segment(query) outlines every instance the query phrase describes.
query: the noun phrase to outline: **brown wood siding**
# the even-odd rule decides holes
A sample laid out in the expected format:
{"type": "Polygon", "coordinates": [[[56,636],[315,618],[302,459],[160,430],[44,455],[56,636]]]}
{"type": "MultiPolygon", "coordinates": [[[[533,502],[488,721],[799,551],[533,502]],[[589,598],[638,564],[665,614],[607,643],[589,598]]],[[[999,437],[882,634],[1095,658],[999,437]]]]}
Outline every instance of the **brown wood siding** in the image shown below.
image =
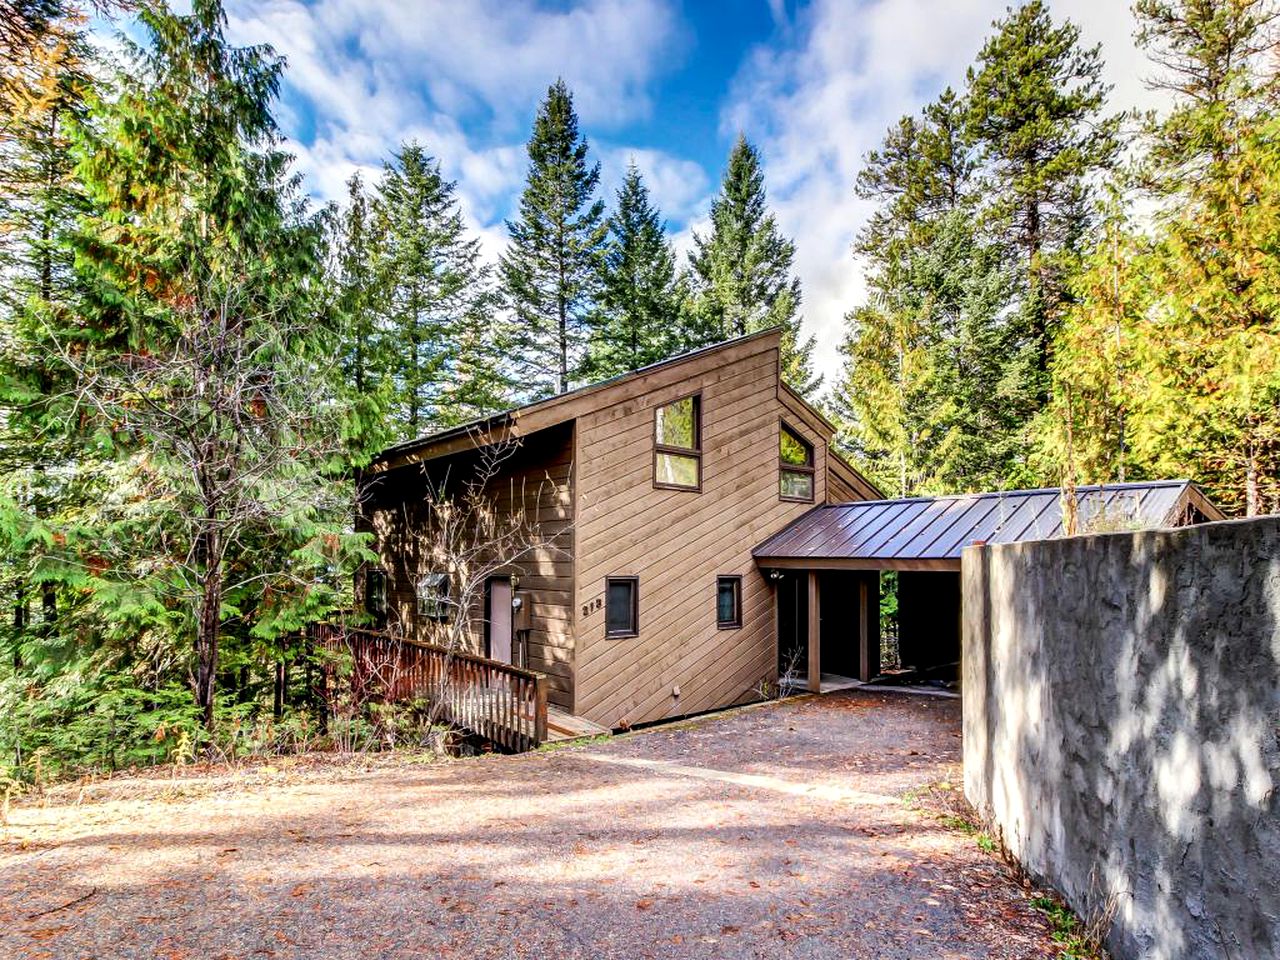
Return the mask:
{"type": "Polygon", "coordinates": [[[879,499],[883,499],[882,495],[835,452],[831,451],[828,456],[828,503],[839,503],[879,499]]]}
{"type": "Polygon", "coordinates": [[[636,724],[757,699],[761,684],[777,679],[773,590],[752,560],[751,548],[811,508],[811,504],[782,501],[779,496],[778,453],[780,421],[784,420],[815,447],[815,503],[826,497],[829,424],[779,388],[777,338],[766,336],[682,365],[679,377],[667,376],[600,397],[594,409],[578,414],[577,513],[575,568],[577,629],[574,712],[603,725],[636,724]],[[654,408],[693,392],[700,392],[702,416],[702,492],[653,488],[654,408]],[[639,636],[606,640],[602,599],[606,576],[639,577],[639,636]],[[718,629],[716,619],[716,577],[725,574],[742,576],[742,628],[718,629]]]}
{"type": "MultiPolygon", "coordinates": [[[[574,427],[572,421],[524,437],[519,448],[484,490],[502,514],[523,508],[530,519],[537,521],[541,536],[556,548],[542,551],[502,573],[516,573],[519,579],[518,591],[530,605],[532,627],[528,636],[528,668],[548,674],[548,700],[560,708],[573,710],[573,481],[574,427]]],[[[475,475],[476,453],[469,451],[391,470],[365,479],[365,517],[360,527],[374,531],[375,547],[387,572],[390,627],[422,641],[439,641],[440,624],[417,615],[415,583],[432,565],[421,553],[418,539],[426,528],[427,490],[445,479],[454,492],[475,475]]],[[[482,595],[468,614],[468,649],[475,653],[485,653],[485,625],[482,595]]]]}

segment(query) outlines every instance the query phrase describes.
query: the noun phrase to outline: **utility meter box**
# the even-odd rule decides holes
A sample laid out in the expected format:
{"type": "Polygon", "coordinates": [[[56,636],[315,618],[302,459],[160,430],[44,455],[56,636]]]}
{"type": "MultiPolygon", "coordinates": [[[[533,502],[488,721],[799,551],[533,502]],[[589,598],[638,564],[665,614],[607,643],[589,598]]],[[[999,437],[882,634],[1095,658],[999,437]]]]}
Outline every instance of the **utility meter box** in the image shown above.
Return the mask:
{"type": "Polygon", "coordinates": [[[517,633],[530,630],[532,626],[531,619],[531,606],[528,594],[522,591],[516,591],[512,598],[512,630],[517,633]]]}

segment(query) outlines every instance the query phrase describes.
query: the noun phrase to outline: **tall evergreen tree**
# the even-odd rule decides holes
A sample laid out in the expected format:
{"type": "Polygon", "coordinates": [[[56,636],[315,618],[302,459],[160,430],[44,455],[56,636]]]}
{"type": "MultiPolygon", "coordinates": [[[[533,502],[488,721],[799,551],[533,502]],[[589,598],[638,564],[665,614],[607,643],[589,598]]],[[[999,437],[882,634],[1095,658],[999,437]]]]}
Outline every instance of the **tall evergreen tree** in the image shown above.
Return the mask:
{"type": "Polygon", "coordinates": [[[15,660],[22,660],[24,645],[51,638],[60,600],[47,543],[20,534],[48,516],[63,493],[57,480],[73,457],[73,450],[52,431],[47,416],[50,399],[67,386],[58,362],[34,343],[30,334],[39,317],[72,302],[76,286],[71,257],[61,240],[83,205],[68,153],[68,129],[83,112],[85,98],[91,86],[91,51],[83,34],[82,18],[74,9],[56,0],[0,6],[0,14],[9,18],[0,35],[0,157],[0,478],[0,505],[13,511],[9,532],[18,533],[0,553],[0,587],[13,590],[12,624],[15,660]],[[41,622],[34,624],[28,602],[38,597],[41,622]]]}
{"type": "Polygon", "coordinates": [[[321,228],[300,197],[288,156],[279,151],[271,109],[282,64],[267,47],[234,48],[225,41],[225,15],[217,0],[196,0],[189,16],[146,7],[139,17],[146,34],[112,95],[93,99],[73,138],[72,155],[91,206],[72,233],[78,279],[85,293],[73,309],[44,317],[42,346],[60,359],[76,382],[62,399],[62,420],[104,458],[111,491],[88,516],[73,516],[55,533],[76,560],[77,587],[93,595],[99,615],[123,636],[180,639],[191,643],[190,676],[201,718],[212,732],[224,636],[232,626],[241,642],[271,641],[332,605],[336,593],[322,571],[354,560],[359,539],[346,535],[340,415],[330,388],[335,346],[331,325],[317,301],[321,228]]]}
{"type": "Polygon", "coordinates": [[[541,396],[567,391],[585,353],[591,317],[599,294],[600,263],[607,234],[603,202],[594,197],[599,178],[599,165],[588,162],[588,142],[580,133],[570,90],[561,79],[551,86],[538,111],[528,146],[529,167],[518,220],[506,222],[512,241],[500,264],[505,296],[514,313],[516,325],[513,355],[531,395],[541,396]]]}
{"type": "Polygon", "coordinates": [[[502,403],[503,385],[499,377],[493,326],[491,271],[481,260],[478,238],[468,237],[454,183],[443,179],[439,165],[418,143],[406,143],[385,168],[373,201],[373,310],[382,316],[375,340],[381,366],[388,379],[391,418],[401,439],[490,412],[502,403]]]}
{"type": "Polygon", "coordinates": [[[882,148],[869,154],[856,186],[860,196],[878,205],[855,241],[855,250],[868,266],[869,301],[848,314],[844,372],[832,398],[841,429],[840,440],[886,487],[904,495],[1007,485],[1021,472],[1019,379],[1025,375],[1025,354],[1008,322],[1006,303],[1014,291],[1001,248],[978,227],[977,150],[966,134],[967,103],[949,88],[919,115],[905,117],[889,130],[882,148]]]}
{"type": "Polygon", "coordinates": [[[1036,353],[1034,393],[1040,403],[1047,401],[1053,339],[1070,298],[1069,279],[1090,244],[1093,213],[1091,183],[1115,167],[1120,117],[1104,114],[1109,87],[1102,80],[1103,63],[1100,47],[1082,48],[1079,28],[1069,21],[1055,23],[1044,0],[1028,0],[994,23],[995,34],[985,42],[968,74],[969,136],[979,145],[985,170],[983,186],[988,220],[1018,257],[1024,277],[1020,298],[1020,315],[1036,353]]]}
{"type": "Polygon", "coordinates": [[[359,396],[375,391],[380,381],[381,353],[374,308],[376,283],[370,206],[361,175],[356,172],[347,181],[347,203],[337,223],[330,247],[335,251],[332,282],[336,290],[337,307],[343,320],[343,375],[359,396]]]}
{"type": "Polygon", "coordinates": [[[855,253],[874,259],[892,254],[905,243],[914,242],[938,218],[963,207],[976,210],[975,177],[978,160],[974,144],[969,140],[966,128],[967,104],[950,86],[936,100],[925,106],[921,116],[906,115],[888,132],[880,149],[871,151],[857,179],[856,192],[860,198],[878,203],[855,242],[855,253]]]}
{"type": "Polygon", "coordinates": [[[1250,515],[1280,509],[1280,272],[1274,252],[1280,244],[1280,124],[1275,119],[1280,76],[1274,57],[1280,13],[1272,0],[1143,0],[1137,4],[1141,40],[1159,69],[1154,81],[1169,91],[1174,105],[1165,115],[1148,117],[1144,155],[1134,179],[1149,190],[1157,209],[1146,230],[1121,221],[1095,256],[1064,334],[1062,362],[1055,365],[1056,397],[1045,439],[1063,470],[1090,480],[1112,480],[1123,470],[1143,475],[1186,475],[1202,480],[1223,505],[1250,515]],[[1098,343],[1105,343],[1108,365],[1098,369],[1098,343]]]}
{"type": "Polygon", "coordinates": [[[774,217],[768,209],[761,158],[758,150],[741,135],[731,152],[718,196],[712,201],[710,234],[694,237],[695,249],[691,257],[695,304],[701,322],[720,340],[776,326],[783,327],[782,372],[788,383],[802,393],[813,393],[821,382],[812,372],[813,338],[804,338],[799,313],[801,298],[800,279],[793,274],[794,243],[781,235],[774,217]]]}
{"type": "Polygon", "coordinates": [[[637,167],[631,163],[618,193],[615,212],[609,219],[609,237],[603,257],[599,316],[595,322],[584,372],[592,379],[610,377],[657,361],[701,342],[701,338],[684,326],[684,286],[677,274],[674,254],[658,210],[651,203],[649,192],[637,167]]]}

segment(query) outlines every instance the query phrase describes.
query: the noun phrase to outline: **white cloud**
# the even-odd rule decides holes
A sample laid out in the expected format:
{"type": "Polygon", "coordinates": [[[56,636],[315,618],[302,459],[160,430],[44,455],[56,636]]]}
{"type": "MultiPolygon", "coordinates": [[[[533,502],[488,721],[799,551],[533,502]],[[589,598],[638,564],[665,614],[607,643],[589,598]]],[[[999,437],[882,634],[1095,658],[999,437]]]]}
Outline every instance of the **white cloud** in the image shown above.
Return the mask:
{"type": "MultiPolygon", "coordinates": [[[[324,200],[343,198],[347,178],[357,169],[373,180],[392,149],[414,137],[441,161],[444,175],[456,180],[465,212],[489,252],[502,247],[502,223],[525,169],[524,141],[534,112],[549,83],[561,76],[570,84],[584,126],[608,130],[649,115],[652,79],[677,61],[686,43],[670,0],[584,0],[547,9],[529,0],[479,0],[463,4],[434,0],[406,3],[395,0],[235,0],[229,5],[230,37],[236,43],[269,43],[287,59],[286,94],[280,115],[286,128],[301,132],[291,144],[310,190],[324,200]]],[[[654,164],[655,180],[671,165],[654,164]]]]}
{"type": "MultiPolygon", "coordinates": [[[[918,110],[948,84],[959,87],[991,24],[1006,8],[1005,0],[884,0],[853,3],[836,0],[817,0],[797,14],[785,44],[754,48],[741,67],[722,113],[722,133],[744,131],[763,148],[771,200],[783,230],[797,242],[797,268],[803,284],[806,327],[818,338],[817,364],[830,383],[840,369],[838,350],[845,312],[862,298],[865,289],[861,272],[849,249],[855,234],[871,210],[854,196],[853,186],[865,154],[879,144],[887,127],[904,113],[918,110]]],[[[1055,16],[1068,17],[1081,25],[1086,43],[1102,42],[1116,109],[1157,104],[1158,98],[1144,87],[1145,61],[1132,45],[1132,21],[1126,5],[1113,0],[1056,2],[1055,16]]]]}
{"type": "Polygon", "coordinates": [[[628,164],[634,161],[639,169],[653,201],[669,224],[682,224],[700,212],[707,204],[710,182],[705,170],[695,162],[674,156],[664,151],[640,147],[600,145],[601,165],[601,195],[611,208],[618,189],[621,185],[628,164]]]}

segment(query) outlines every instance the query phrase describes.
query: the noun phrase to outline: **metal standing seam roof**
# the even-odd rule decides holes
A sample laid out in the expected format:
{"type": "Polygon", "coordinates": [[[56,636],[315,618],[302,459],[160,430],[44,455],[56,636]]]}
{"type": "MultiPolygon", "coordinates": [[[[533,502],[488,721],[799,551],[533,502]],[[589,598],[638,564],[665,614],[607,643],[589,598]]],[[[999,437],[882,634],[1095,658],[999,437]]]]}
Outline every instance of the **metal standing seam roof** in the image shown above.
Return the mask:
{"type": "MultiPolygon", "coordinates": [[[[756,547],[753,553],[758,562],[815,560],[958,561],[964,548],[976,542],[999,543],[1062,538],[1061,488],[1038,489],[824,505],[816,508],[756,547]]],[[[1149,529],[1178,525],[1189,502],[1212,520],[1223,516],[1194,484],[1186,479],[1076,487],[1080,529],[1149,529]]]]}

